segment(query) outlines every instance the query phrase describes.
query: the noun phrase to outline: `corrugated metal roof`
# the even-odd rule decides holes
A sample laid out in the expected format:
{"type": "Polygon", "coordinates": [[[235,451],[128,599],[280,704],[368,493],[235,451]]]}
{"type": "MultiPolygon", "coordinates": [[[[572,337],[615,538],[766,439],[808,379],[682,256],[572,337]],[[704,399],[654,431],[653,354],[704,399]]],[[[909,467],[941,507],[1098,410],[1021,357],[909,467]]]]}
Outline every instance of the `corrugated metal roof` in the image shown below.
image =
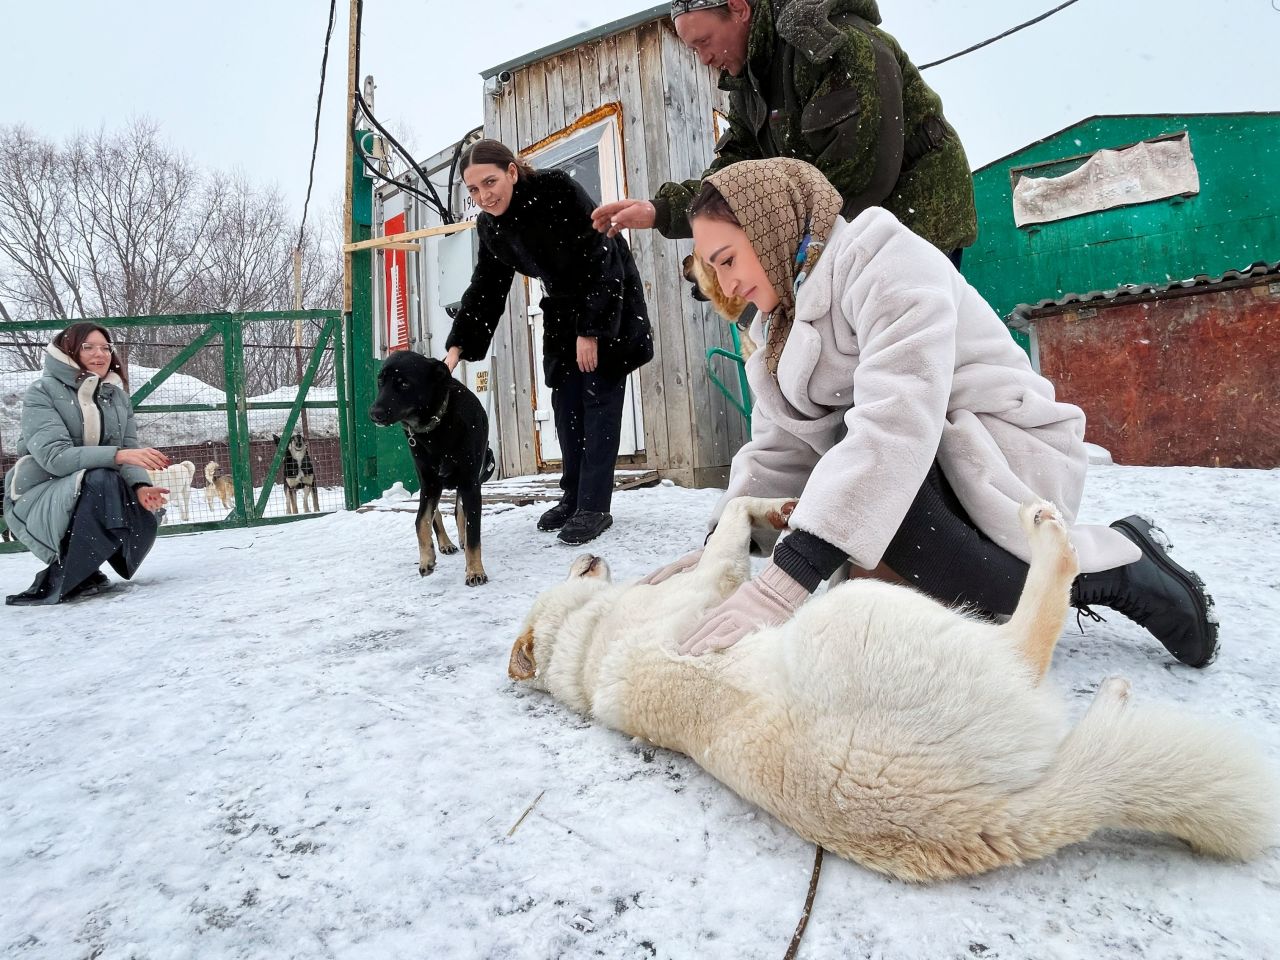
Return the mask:
{"type": "Polygon", "coordinates": [[[663,3],[585,32],[580,33],[517,58],[482,71],[481,78],[487,80],[504,71],[513,71],[536,62],[569,50],[583,44],[608,37],[667,16],[670,9],[669,3],[663,3]]]}
{"type": "Polygon", "coordinates": [[[1219,276],[1198,275],[1192,278],[1163,284],[1146,284],[1124,285],[1108,290],[1097,290],[1082,294],[1070,293],[1056,299],[1045,299],[1033,304],[1018,304],[1005,321],[1010,328],[1025,331],[1033,319],[1058,312],[1063,308],[1078,304],[1107,304],[1117,301],[1135,301],[1157,299],[1170,295],[1183,295],[1181,291],[1235,284],[1270,275],[1280,275],[1280,262],[1257,261],[1242,270],[1231,270],[1219,276]]]}

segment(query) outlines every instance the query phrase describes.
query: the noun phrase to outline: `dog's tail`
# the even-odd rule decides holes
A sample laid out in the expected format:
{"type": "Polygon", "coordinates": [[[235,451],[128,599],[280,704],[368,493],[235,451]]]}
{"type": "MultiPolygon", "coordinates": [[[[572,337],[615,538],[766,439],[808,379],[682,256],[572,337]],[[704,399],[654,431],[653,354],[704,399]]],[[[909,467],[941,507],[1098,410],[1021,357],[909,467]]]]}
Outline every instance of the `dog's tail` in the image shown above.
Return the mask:
{"type": "Polygon", "coordinates": [[[1027,860],[1044,856],[1105,826],[1172,834],[1190,843],[1197,852],[1242,860],[1259,852],[1274,838],[1276,786],[1255,744],[1228,726],[1162,707],[1130,704],[1128,682],[1115,677],[1105,682],[1080,724],[1065,738],[1047,775],[1033,787],[1014,795],[1008,806],[1007,836],[983,836],[991,846],[1005,839],[1013,846],[1011,860],[1027,860]]]}
{"type": "Polygon", "coordinates": [[[486,446],[485,460],[480,479],[482,483],[490,479],[496,470],[496,461],[492,449],[486,446]]]}

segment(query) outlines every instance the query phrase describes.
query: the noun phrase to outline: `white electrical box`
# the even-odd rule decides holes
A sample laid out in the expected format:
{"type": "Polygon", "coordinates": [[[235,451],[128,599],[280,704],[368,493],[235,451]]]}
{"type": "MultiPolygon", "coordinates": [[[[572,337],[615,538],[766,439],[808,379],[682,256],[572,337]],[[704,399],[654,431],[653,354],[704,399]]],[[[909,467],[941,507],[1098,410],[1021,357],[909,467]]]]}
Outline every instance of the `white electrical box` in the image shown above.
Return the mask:
{"type": "Polygon", "coordinates": [[[478,240],[475,229],[470,229],[440,237],[437,246],[437,259],[439,270],[439,305],[447,309],[458,305],[469,284],[477,260],[478,240]]]}

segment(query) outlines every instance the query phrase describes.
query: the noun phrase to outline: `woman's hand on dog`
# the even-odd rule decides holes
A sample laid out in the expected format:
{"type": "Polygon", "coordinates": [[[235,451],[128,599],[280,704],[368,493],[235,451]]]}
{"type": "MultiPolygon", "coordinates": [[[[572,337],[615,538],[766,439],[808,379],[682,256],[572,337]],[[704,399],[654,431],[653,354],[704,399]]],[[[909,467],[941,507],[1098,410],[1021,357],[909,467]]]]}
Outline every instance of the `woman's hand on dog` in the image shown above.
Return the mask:
{"type": "Polygon", "coordinates": [[[712,610],[678,648],[678,653],[699,656],[710,651],[726,649],[757,630],[787,622],[810,592],[771,561],[758,576],[741,585],[733,594],[712,610]]]}
{"type": "Polygon", "coordinates": [[[598,345],[596,337],[578,336],[577,341],[577,362],[580,370],[585,373],[596,371],[598,363],[598,345]]]}
{"type": "Polygon", "coordinates": [[[149,511],[155,512],[165,507],[170,489],[151,486],[142,486],[137,489],[136,495],[140,504],[149,511]]]}
{"type": "Polygon", "coordinates": [[[167,468],[172,461],[162,452],[153,448],[119,448],[114,458],[117,465],[132,465],[151,470],[159,470],[167,468]]]}
{"type": "Polygon", "coordinates": [[[669,564],[651,572],[636,582],[639,584],[656,585],[677,574],[682,573],[696,566],[703,554],[703,549],[699,548],[688,553],[669,564]]]}
{"type": "Polygon", "coordinates": [[[456,346],[449,349],[443,361],[452,373],[455,369],[460,360],[461,348],[456,346]]]}
{"type": "Polygon", "coordinates": [[[624,199],[600,205],[592,213],[592,223],[596,230],[610,237],[616,236],[621,230],[636,228],[653,228],[656,222],[656,209],[649,200],[624,199]]]}

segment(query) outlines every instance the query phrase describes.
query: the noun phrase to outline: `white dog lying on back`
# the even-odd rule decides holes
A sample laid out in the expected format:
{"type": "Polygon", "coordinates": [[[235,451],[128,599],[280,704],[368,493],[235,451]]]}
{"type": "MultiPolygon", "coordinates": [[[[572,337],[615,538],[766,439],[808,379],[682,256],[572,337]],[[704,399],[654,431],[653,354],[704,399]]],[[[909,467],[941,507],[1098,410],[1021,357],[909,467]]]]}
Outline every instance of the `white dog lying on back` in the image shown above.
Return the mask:
{"type": "Polygon", "coordinates": [[[1004,626],[967,618],[906,587],[868,580],[852,581],[818,596],[782,625],[754,633],[722,653],[698,657],[678,656],[675,644],[749,575],[748,546],[752,521],[785,526],[785,502],[742,498],[727,507],[696,568],[655,585],[612,585],[605,562],[589,555],[575,559],[569,579],[539,596],[512,651],[509,674],[626,733],[686,754],[741,796],[759,805],[813,843],[879,871],[910,880],[933,880],[975,873],[1043,857],[1106,826],[1172,833],[1203,853],[1245,858],[1269,842],[1274,790],[1256,749],[1235,731],[1170,710],[1133,705],[1126,680],[1107,679],[1076,728],[1063,737],[1064,704],[1041,683],[1065,619],[1077,561],[1055,507],[1046,503],[1023,507],[1022,520],[1033,546],[1030,572],[1019,606],[1004,626]]]}

